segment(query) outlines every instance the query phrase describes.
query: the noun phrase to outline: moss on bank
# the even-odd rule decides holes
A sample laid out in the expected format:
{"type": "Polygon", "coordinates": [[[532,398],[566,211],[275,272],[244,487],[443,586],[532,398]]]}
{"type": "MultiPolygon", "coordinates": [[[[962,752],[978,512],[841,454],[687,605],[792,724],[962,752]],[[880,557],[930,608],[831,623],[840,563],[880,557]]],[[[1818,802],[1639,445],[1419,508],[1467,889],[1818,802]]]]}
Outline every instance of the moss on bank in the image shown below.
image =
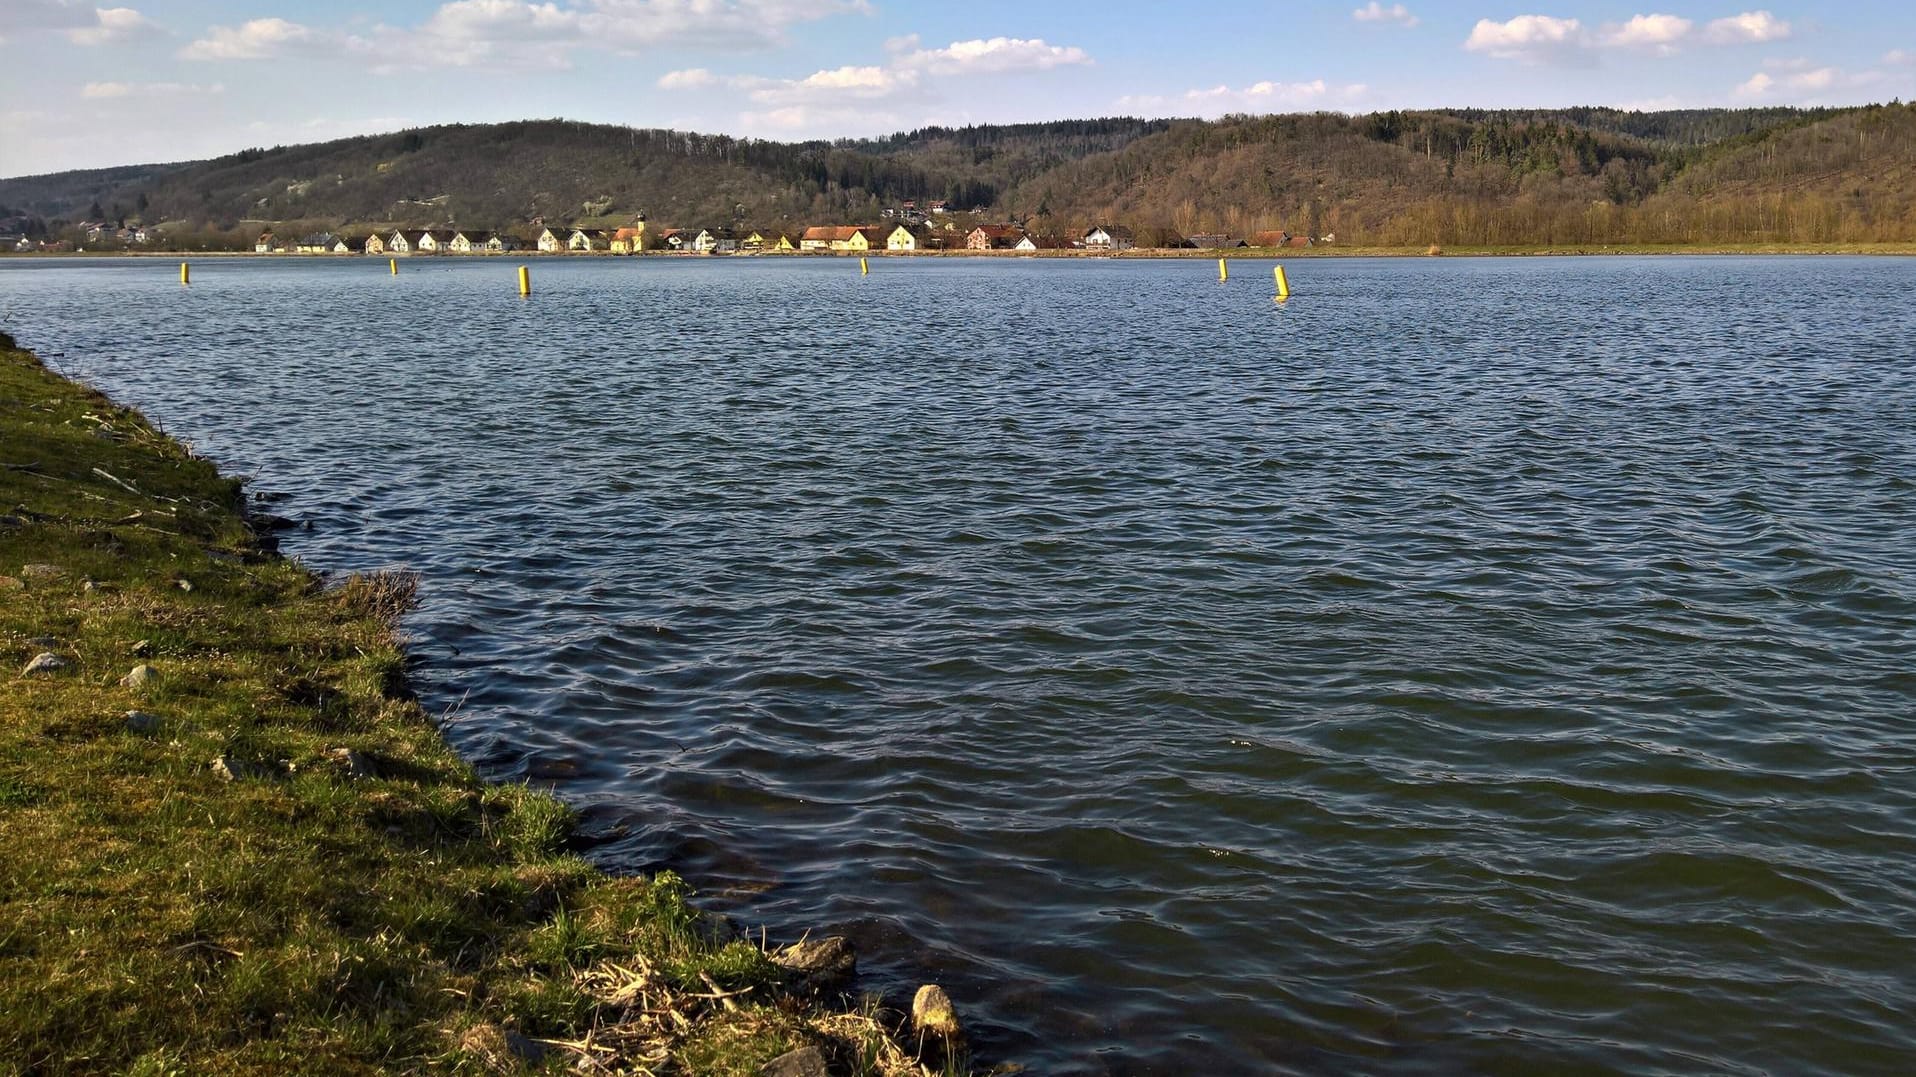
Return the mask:
{"type": "Polygon", "coordinates": [[[609,878],[565,850],[570,813],[540,792],[479,782],[407,693],[392,621],[410,597],[405,579],[360,576],[334,587],[264,549],[245,519],[242,487],[106,398],[58,377],[0,335],[0,685],[0,1073],[580,1072],[751,1073],[786,1050],[816,1044],[838,1072],[920,1073],[876,1020],[826,1011],[785,988],[790,975],[756,946],[714,929],[676,877],[609,878]]]}

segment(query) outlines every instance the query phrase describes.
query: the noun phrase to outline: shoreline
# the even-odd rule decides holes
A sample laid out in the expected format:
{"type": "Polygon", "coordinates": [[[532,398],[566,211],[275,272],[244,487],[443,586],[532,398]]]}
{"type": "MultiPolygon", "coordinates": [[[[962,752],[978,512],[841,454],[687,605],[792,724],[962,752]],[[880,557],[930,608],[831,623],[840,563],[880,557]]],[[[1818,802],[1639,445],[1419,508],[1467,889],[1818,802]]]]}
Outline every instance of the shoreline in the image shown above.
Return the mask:
{"type": "Polygon", "coordinates": [[[1348,258],[1456,258],[1732,256],[1916,256],[1916,242],[1809,244],[1753,242],[1747,243],[1647,244],[1537,244],[1443,247],[1435,253],[1425,247],[1351,246],[1325,244],[1309,248],[1137,249],[1116,252],[1075,250],[1008,251],[1002,250],[740,252],[724,253],[649,251],[639,254],[615,254],[609,251],[569,252],[516,251],[497,254],[434,254],[384,255],[235,251],[134,251],[0,252],[0,260],[60,260],[98,258],[159,259],[254,259],[379,262],[390,258],[402,262],[511,262],[521,260],[552,261],[601,259],[680,260],[867,258],[921,258],[1162,260],[1213,259],[1270,261],[1291,259],[1348,258]]]}
{"type": "Polygon", "coordinates": [[[696,907],[690,887],[671,873],[615,878],[571,851],[572,811],[547,793],[479,780],[407,688],[399,623],[418,581],[394,572],[328,578],[278,554],[269,532],[278,522],[251,509],[242,485],[109,398],[62,375],[0,333],[0,647],[9,663],[0,712],[0,923],[0,1053],[37,1072],[610,1072],[615,1062],[703,1074],[858,1073],[881,1077],[974,1072],[951,1010],[910,1014],[855,992],[856,956],[842,939],[805,939],[777,948],[696,907]]]}

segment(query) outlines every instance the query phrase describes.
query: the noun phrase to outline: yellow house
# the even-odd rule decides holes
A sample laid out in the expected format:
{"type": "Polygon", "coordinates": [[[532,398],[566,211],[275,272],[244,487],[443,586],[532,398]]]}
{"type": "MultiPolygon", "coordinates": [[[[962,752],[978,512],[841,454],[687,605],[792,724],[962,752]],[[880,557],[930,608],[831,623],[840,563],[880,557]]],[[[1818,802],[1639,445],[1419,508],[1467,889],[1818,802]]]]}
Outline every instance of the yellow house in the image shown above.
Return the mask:
{"type": "Polygon", "coordinates": [[[917,237],[906,225],[899,225],[891,232],[886,241],[886,249],[890,251],[914,251],[918,249],[918,242],[917,237]]]}
{"type": "Polygon", "coordinates": [[[749,252],[763,251],[792,252],[800,249],[792,236],[776,231],[752,231],[740,242],[740,249],[749,252]]]}
{"type": "Polygon", "coordinates": [[[883,241],[877,228],[865,227],[840,227],[835,230],[835,235],[830,245],[832,250],[860,253],[869,251],[880,246],[883,241]]]}

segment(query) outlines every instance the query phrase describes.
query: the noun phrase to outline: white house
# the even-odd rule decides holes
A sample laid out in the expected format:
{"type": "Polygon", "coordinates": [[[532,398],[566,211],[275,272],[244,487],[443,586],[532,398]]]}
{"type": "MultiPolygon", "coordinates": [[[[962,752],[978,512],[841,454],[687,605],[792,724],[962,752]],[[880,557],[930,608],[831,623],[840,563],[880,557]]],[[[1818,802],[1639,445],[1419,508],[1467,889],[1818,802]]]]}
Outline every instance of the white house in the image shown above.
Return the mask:
{"type": "Polygon", "coordinates": [[[566,249],[566,241],[556,234],[549,228],[543,228],[537,238],[536,247],[542,253],[556,253],[566,249]]]}
{"type": "Polygon", "coordinates": [[[518,250],[520,243],[515,237],[493,232],[486,240],[484,246],[485,253],[504,253],[518,250]]]}
{"type": "Polygon", "coordinates": [[[1130,229],[1119,226],[1095,226],[1085,233],[1082,245],[1089,250],[1121,251],[1135,249],[1135,238],[1130,229]]]}
{"type": "Polygon", "coordinates": [[[463,231],[454,232],[449,247],[452,253],[461,254],[470,254],[484,250],[485,238],[484,233],[463,231]]]}
{"type": "Polygon", "coordinates": [[[444,254],[450,251],[454,234],[444,230],[428,230],[420,233],[414,245],[415,251],[424,254],[444,254]]]}
{"type": "Polygon", "coordinates": [[[574,229],[567,241],[567,249],[576,252],[587,252],[607,249],[607,244],[603,231],[574,229]]]}
{"type": "Polygon", "coordinates": [[[393,255],[410,255],[413,251],[413,244],[407,238],[404,233],[397,230],[386,239],[386,253],[393,255]]]}

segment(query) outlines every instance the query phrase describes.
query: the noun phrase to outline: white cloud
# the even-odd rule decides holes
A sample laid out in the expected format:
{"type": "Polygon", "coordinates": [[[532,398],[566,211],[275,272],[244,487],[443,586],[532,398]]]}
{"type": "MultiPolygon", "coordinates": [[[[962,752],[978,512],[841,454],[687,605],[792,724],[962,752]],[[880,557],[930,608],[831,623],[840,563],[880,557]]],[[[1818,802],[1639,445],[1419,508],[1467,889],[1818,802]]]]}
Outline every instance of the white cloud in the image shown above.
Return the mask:
{"type": "Polygon", "coordinates": [[[218,94],[226,92],[224,84],[218,83],[204,85],[198,84],[169,82],[130,83],[129,82],[89,82],[81,88],[81,97],[88,99],[110,99],[137,96],[141,98],[164,95],[185,95],[218,94]]]}
{"type": "Polygon", "coordinates": [[[1047,70],[1062,66],[1092,64],[1092,59],[1083,49],[1072,46],[1053,46],[1041,39],[995,37],[954,42],[944,48],[933,50],[919,49],[899,57],[899,65],[942,75],[1047,70]]]}
{"type": "Polygon", "coordinates": [[[1733,97],[1748,99],[1787,95],[1796,100],[1813,99],[1835,88],[1857,88],[1883,81],[1883,73],[1876,71],[1847,74],[1834,67],[1808,68],[1797,63],[1788,63],[1781,65],[1765,65],[1787,73],[1779,75],[1758,72],[1732,90],[1733,97]]]}
{"type": "Polygon", "coordinates": [[[530,40],[573,48],[600,48],[626,53],[671,44],[687,44],[707,48],[760,48],[783,43],[790,27],[835,16],[871,12],[867,0],[581,0],[563,5],[553,2],[532,3],[521,0],[456,0],[441,5],[415,32],[443,43],[460,43],[489,55],[497,48],[509,51],[530,40]]]}
{"type": "MultiPolygon", "coordinates": [[[[758,104],[788,106],[813,106],[813,111],[800,120],[798,112],[783,112],[794,127],[815,120],[821,107],[844,107],[851,101],[871,101],[894,97],[904,92],[917,89],[920,77],[918,71],[872,66],[846,66],[841,68],[819,71],[800,80],[778,80],[747,76],[732,80],[734,86],[747,89],[750,99],[758,104]]],[[[780,114],[776,111],[755,114],[763,121],[777,122],[780,114]]]]}
{"type": "Polygon", "coordinates": [[[1714,20],[1706,27],[1705,36],[1710,42],[1720,44],[1761,43],[1787,39],[1793,35],[1791,23],[1776,19],[1768,10],[1757,10],[1714,20]]]}
{"type": "Polygon", "coordinates": [[[1891,65],[1903,65],[1916,64],[1916,52],[1902,49],[1892,49],[1883,55],[1882,62],[1891,65]]]}
{"type": "Polygon", "coordinates": [[[744,75],[720,78],[700,69],[669,73],[658,84],[669,89],[704,87],[717,83],[744,94],[756,106],[770,106],[743,113],[741,117],[751,128],[787,131],[816,131],[829,122],[850,121],[849,127],[869,131],[878,113],[871,110],[880,103],[894,106],[911,103],[923,106],[936,100],[935,85],[938,80],[1092,64],[1092,59],[1082,48],[1052,45],[1042,40],[999,37],[956,42],[939,49],[923,49],[915,34],[888,41],[888,63],[825,68],[797,80],[744,75]]]}
{"type": "Polygon", "coordinates": [[[94,10],[95,25],[69,30],[68,37],[78,45],[94,46],[156,36],[162,32],[158,26],[134,8],[107,8],[94,10]]]}
{"type": "Polygon", "coordinates": [[[206,36],[190,43],[179,51],[180,58],[192,60],[244,60],[276,58],[281,56],[325,52],[331,47],[332,36],[284,19],[273,17],[251,20],[237,27],[211,26],[206,36]]]}
{"type": "Polygon", "coordinates": [[[1352,18],[1357,21],[1364,22],[1397,23],[1407,28],[1417,26],[1420,21],[1404,4],[1398,3],[1386,8],[1377,0],[1370,0],[1367,6],[1352,11],[1352,18]]]}
{"type": "Polygon", "coordinates": [[[1669,55],[1677,51],[1677,45],[1689,35],[1693,25],[1690,20],[1675,15],[1661,14],[1638,14],[1622,25],[1606,27],[1601,39],[1603,45],[1612,47],[1650,50],[1659,55],[1669,55]]]}
{"type": "Polygon", "coordinates": [[[1495,58],[1537,63],[1569,57],[1588,46],[1588,36],[1580,21],[1574,18],[1565,19],[1542,15],[1520,15],[1501,23],[1486,19],[1479,20],[1463,46],[1468,51],[1482,52],[1495,58]]]}
{"type": "Polygon", "coordinates": [[[700,88],[712,85],[719,81],[710,70],[702,68],[693,68],[669,72],[659,78],[656,83],[659,88],[671,90],[700,88]]]}
{"type": "Polygon", "coordinates": [[[1192,89],[1180,96],[1137,95],[1122,97],[1116,102],[1117,108],[1133,111],[1158,112],[1173,110],[1186,115],[1215,116],[1231,113],[1269,113],[1291,110],[1324,109],[1358,102],[1369,89],[1365,84],[1331,85],[1321,78],[1309,81],[1289,83],[1262,81],[1238,89],[1222,84],[1213,87],[1192,89]]]}

